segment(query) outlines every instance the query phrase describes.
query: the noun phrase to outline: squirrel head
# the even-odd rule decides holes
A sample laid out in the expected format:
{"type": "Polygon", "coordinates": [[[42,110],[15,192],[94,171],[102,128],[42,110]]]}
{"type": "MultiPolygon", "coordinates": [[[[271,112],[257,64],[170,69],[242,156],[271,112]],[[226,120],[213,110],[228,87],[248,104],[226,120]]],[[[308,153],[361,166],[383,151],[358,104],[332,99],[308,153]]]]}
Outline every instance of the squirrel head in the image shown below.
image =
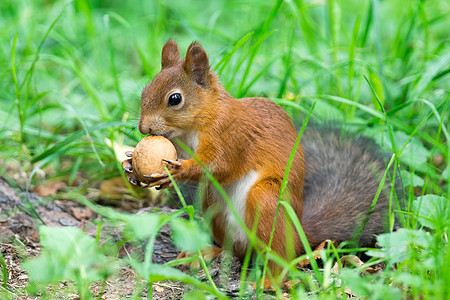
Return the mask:
{"type": "Polygon", "coordinates": [[[161,70],[155,77],[143,90],[141,100],[141,111],[139,123],[139,129],[142,134],[160,135],[170,139],[182,135],[187,130],[197,130],[203,127],[213,117],[218,96],[218,82],[216,76],[210,69],[209,61],[207,53],[199,43],[194,42],[189,46],[184,59],[180,59],[180,55],[177,44],[169,39],[162,49],[161,70]]]}

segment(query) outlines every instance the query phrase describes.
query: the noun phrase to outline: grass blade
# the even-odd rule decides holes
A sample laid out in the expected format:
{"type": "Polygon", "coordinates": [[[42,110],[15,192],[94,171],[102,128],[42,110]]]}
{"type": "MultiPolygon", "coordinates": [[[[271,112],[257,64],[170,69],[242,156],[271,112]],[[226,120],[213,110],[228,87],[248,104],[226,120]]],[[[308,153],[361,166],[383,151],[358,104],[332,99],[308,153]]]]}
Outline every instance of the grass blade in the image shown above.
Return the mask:
{"type": "MultiPolygon", "coordinates": [[[[31,159],[31,163],[35,163],[55,153],[58,153],[58,156],[63,154],[67,150],[66,148],[72,143],[76,140],[82,137],[86,133],[84,130],[80,130],[68,136],[68,137],[63,140],[55,144],[54,146],[40,154],[31,159]]],[[[123,126],[128,127],[132,125],[123,122],[115,121],[110,122],[106,122],[93,127],[87,128],[87,132],[90,133],[107,128],[123,126]]]]}

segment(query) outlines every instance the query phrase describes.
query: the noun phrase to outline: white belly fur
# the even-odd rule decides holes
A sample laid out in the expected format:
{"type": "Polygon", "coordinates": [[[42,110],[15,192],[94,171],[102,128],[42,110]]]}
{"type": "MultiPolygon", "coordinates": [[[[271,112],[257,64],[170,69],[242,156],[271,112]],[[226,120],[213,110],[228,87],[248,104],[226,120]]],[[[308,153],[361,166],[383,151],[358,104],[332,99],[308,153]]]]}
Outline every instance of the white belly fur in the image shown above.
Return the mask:
{"type": "MultiPolygon", "coordinates": [[[[255,171],[251,171],[239,179],[223,187],[241,219],[245,222],[245,212],[247,195],[250,189],[259,177],[258,173],[255,171]]],[[[224,202],[222,197],[215,187],[211,183],[210,187],[211,195],[214,201],[221,202],[226,207],[225,214],[227,221],[227,232],[231,234],[234,241],[246,245],[248,244],[248,239],[243,229],[239,225],[228,206],[224,202]]],[[[186,131],[183,135],[179,137],[182,142],[195,153],[197,149],[199,141],[198,140],[198,131],[186,131]]],[[[188,159],[192,157],[184,151],[175,143],[174,143],[178,153],[178,158],[183,159],[188,159]]]]}
{"type": "MultiPolygon", "coordinates": [[[[258,173],[255,171],[251,171],[239,179],[223,187],[241,219],[245,222],[245,217],[246,201],[247,195],[250,189],[259,177],[258,173]]],[[[215,201],[222,202],[225,206],[225,214],[227,222],[227,233],[230,234],[233,239],[234,243],[238,242],[244,245],[248,245],[248,238],[243,230],[238,223],[228,206],[224,202],[222,197],[215,187],[211,183],[210,187],[211,195],[215,201]]]]}
{"type": "MultiPolygon", "coordinates": [[[[191,130],[193,131],[188,131],[184,132],[182,136],[178,138],[190,149],[195,153],[197,149],[199,141],[198,138],[198,133],[199,132],[191,130]]],[[[173,145],[174,144],[178,154],[178,158],[181,159],[189,159],[192,157],[186,153],[181,147],[179,147],[177,143],[173,141],[173,145]]]]}

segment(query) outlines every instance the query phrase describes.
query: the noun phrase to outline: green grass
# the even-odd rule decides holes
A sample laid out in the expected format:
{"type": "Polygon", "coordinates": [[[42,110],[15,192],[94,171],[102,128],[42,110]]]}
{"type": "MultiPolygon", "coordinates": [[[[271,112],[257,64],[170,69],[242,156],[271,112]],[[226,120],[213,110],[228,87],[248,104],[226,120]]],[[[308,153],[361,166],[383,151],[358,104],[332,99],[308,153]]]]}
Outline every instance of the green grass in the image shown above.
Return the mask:
{"type": "MultiPolygon", "coordinates": [[[[167,39],[175,38],[183,50],[194,40],[200,41],[208,52],[211,63],[229,92],[235,96],[266,96],[281,104],[299,125],[315,104],[311,120],[322,122],[330,120],[344,123],[349,129],[374,138],[380,146],[396,154],[392,168],[402,173],[405,195],[405,210],[395,212],[406,229],[380,237],[381,250],[370,250],[373,257],[367,264],[384,261],[388,267],[381,274],[365,277],[358,276],[360,270],[345,270],[338,275],[342,286],[329,284],[331,266],[347,250],[331,248],[322,255],[324,268],[318,276],[299,272],[288,265],[286,270],[308,282],[294,290],[295,296],[334,298],[349,286],[356,295],[374,298],[399,297],[442,299],[450,297],[450,254],[448,242],[450,179],[448,163],[450,155],[449,121],[450,45],[450,4],[446,1],[431,0],[365,1],[348,0],[308,1],[212,1],[207,5],[202,1],[126,1],[118,2],[77,0],[72,2],[7,0],[0,3],[0,175],[28,188],[48,180],[63,179],[73,183],[78,176],[86,179],[69,194],[82,194],[103,180],[122,174],[122,168],[105,139],[134,146],[141,136],[137,129],[140,91],[160,70],[160,50],[167,39]]],[[[172,276],[201,288],[205,285],[177,273],[172,276]]],[[[219,297],[223,297],[211,286],[205,289],[219,297]]]]}

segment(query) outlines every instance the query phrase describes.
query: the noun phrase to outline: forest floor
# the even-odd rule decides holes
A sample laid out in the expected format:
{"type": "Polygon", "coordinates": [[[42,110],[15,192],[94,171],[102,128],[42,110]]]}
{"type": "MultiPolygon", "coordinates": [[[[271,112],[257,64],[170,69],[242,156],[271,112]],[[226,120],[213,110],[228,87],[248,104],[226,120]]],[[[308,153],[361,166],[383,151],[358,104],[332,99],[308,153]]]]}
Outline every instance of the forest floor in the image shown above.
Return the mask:
{"type": "MultiPolygon", "coordinates": [[[[42,249],[39,240],[38,228],[43,222],[49,226],[76,226],[94,238],[98,232],[96,224],[102,217],[80,204],[71,200],[46,200],[35,193],[27,193],[10,186],[7,181],[0,177],[0,250],[5,260],[8,277],[6,288],[2,285],[3,294],[8,294],[15,299],[40,299],[43,295],[30,295],[26,288],[29,278],[26,272],[21,267],[22,262],[27,259],[38,256],[42,249]],[[42,221],[33,216],[32,205],[42,221]]],[[[102,299],[117,299],[131,297],[137,293],[140,298],[146,298],[148,294],[148,288],[145,283],[130,266],[124,265],[110,278],[106,281],[106,285],[100,282],[91,284],[90,289],[94,297],[102,299]]],[[[227,280],[222,279],[219,271],[222,255],[218,254],[211,263],[209,271],[214,281],[231,297],[239,292],[240,264],[237,258],[233,257],[227,280]],[[227,286],[223,287],[225,281],[227,286]]],[[[171,241],[170,227],[166,225],[162,228],[154,244],[153,262],[162,264],[175,259],[179,253],[171,241]]],[[[153,284],[153,299],[181,299],[182,295],[193,290],[189,286],[179,282],[167,281],[153,284]]],[[[68,281],[47,287],[47,291],[50,298],[67,299],[75,299],[79,298],[73,283],[68,281]]],[[[100,238],[100,244],[109,239],[116,241],[121,240],[121,231],[120,226],[103,226],[100,238]]],[[[138,245],[125,242],[119,250],[119,258],[134,254],[143,257],[145,244],[138,245]]],[[[121,211],[140,214],[152,211],[153,207],[135,208],[128,206],[115,208],[121,211]]],[[[168,207],[158,207],[157,211],[172,212],[176,210],[168,207]]],[[[205,275],[200,272],[195,276],[202,280],[206,280],[205,275]]],[[[108,220],[102,220],[106,225],[108,220]]]]}

